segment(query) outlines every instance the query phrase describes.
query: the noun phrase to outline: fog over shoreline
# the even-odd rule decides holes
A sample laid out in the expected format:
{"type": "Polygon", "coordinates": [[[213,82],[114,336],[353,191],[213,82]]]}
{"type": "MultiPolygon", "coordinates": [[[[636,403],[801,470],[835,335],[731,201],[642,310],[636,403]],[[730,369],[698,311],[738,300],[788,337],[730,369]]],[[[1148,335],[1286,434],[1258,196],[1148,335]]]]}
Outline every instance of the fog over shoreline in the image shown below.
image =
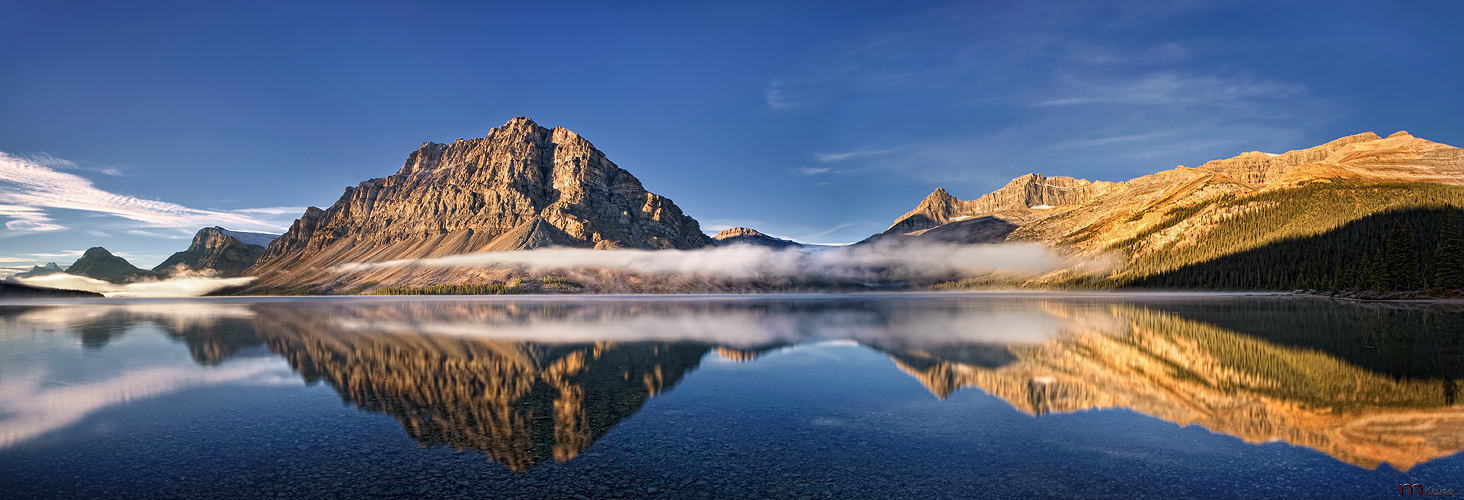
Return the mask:
{"type": "Polygon", "coordinates": [[[1037,243],[988,244],[978,245],[891,240],[862,245],[795,249],[779,249],[743,244],[688,250],[599,250],[564,248],[551,248],[521,251],[465,254],[442,257],[342,264],[332,269],[341,272],[358,272],[408,267],[475,268],[499,266],[536,271],[553,271],[573,269],[601,269],[648,274],[672,274],[732,278],[766,278],[831,277],[853,279],[876,278],[890,280],[978,276],[996,273],[1019,275],[1038,275],[1064,268],[1105,269],[1112,267],[1111,259],[1064,256],[1050,248],[1037,243]]]}
{"type": "Polygon", "coordinates": [[[254,277],[219,278],[194,276],[120,284],[64,273],[58,273],[44,276],[28,278],[13,278],[14,282],[37,287],[86,291],[100,293],[109,298],[159,298],[196,297],[225,288],[245,285],[254,281],[254,277]]]}

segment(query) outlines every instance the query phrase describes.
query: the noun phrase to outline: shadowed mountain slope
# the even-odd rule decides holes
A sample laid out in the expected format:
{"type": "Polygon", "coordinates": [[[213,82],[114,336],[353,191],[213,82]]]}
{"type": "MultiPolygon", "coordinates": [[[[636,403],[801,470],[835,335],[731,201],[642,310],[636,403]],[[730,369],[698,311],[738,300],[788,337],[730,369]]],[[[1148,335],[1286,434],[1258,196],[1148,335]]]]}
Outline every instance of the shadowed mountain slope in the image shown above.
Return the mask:
{"type": "Polygon", "coordinates": [[[133,266],[126,259],[113,255],[103,247],[94,247],[85,251],[83,255],[64,271],[69,274],[117,283],[142,277],[151,276],[150,272],[133,266]]]}

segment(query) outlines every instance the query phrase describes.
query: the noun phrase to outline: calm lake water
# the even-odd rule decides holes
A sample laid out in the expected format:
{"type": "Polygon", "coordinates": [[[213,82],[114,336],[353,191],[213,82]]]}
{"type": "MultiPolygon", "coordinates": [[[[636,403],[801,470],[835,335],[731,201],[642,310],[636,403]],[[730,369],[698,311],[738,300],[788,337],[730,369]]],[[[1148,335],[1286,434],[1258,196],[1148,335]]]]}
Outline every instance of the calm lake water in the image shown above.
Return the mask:
{"type": "Polygon", "coordinates": [[[1464,493],[1464,409],[1457,386],[1464,377],[1464,313],[1436,308],[1344,304],[1304,298],[1151,295],[903,294],[846,296],[465,298],[380,298],[129,300],[0,303],[0,498],[316,498],[431,497],[496,498],[1393,498],[1403,483],[1464,493]]]}

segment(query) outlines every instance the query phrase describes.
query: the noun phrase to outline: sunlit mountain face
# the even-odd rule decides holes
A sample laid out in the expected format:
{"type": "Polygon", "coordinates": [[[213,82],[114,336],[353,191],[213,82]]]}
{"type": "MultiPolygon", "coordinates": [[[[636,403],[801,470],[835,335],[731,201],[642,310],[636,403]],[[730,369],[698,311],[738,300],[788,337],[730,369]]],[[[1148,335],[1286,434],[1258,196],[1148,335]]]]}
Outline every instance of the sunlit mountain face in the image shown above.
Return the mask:
{"type": "MultiPolygon", "coordinates": [[[[0,308],[0,446],[0,454],[37,453],[108,418],[186,395],[284,387],[328,388],[360,416],[388,415],[421,450],[445,448],[484,458],[517,475],[551,464],[609,461],[596,445],[627,423],[657,421],[667,437],[686,432],[670,416],[686,410],[648,410],[657,399],[705,399],[722,409],[724,437],[755,431],[762,423],[738,414],[760,405],[758,395],[797,390],[805,377],[787,375],[801,363],[824,363],[848,385],[867,373],[909,374],[880,398],[919,396],[958,412],[968,397],[994,398],[1030,425],[1074,421],[1113,431],[1137,447],[1154,436],[1137,436],[1108,414],[1169,422],[1164,432],[1178,432],[1194,424],[1214,436],[1240,438],[1234,453],[1258,453],[1279,442],[1320,452],[1364,475],[1405,473],[1440,459],[1451,465],[1464,445],[1464,407],[1456,400],[1464,352],[1464,313],[1434,308],[1359,307],[1318,301],[1201,296],[1164,297],[1006,295],[760,297],[756,298],[549,300],[353,300],[145,302],[0,308]],[[139,348],[137,341],[174,347],[139,348]]],[[[877,463],[881,451],[862,445],[845,450],[877,463]]],[[[808,394],[807,405],[839,405],[830,395],[808,394]]],[[[791,418],[804,412],[796,404],[777,411],[791,418]]],[[[663,453],[631,444],[613,444],[646,453],[663,453]]],[[[721,444],[740,456],[736,440],[721,444]]],[[[843,412],[874,411],[854,404],[843,412]]],[[[868,398],[853,386],[840,389],[868,398]]]]}

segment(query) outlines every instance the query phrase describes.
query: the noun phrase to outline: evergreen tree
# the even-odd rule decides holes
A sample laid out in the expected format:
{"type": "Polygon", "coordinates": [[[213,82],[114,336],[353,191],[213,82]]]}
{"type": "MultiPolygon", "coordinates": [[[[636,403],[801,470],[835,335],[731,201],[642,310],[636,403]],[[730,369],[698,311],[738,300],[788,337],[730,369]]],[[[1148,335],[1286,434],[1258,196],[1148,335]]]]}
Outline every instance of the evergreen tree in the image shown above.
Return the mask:
{"type": "Polygon", "coordinates": [[[1384,259],[1384,287],[1387,291],[1410,290],[1415,285],[1418,272],[1418,253],[1411,225],[1395,222],[1393,228],[1389,233],[1385,244],[1384,259]]]}
{"type": "Polygon", "coordinates": [[[1380,268],[1381,259],[1376,256],[1370,254],[1365,256],[1361,264],[1357,286],[1358,290],[1379,290],[1383,288],[1381,285],[1380,268]]]}
{"type": "Polygon", "coordinates": [[[1434,255],[1432,284],[1434,289],[1441,290],[1452,290],[1464,288],[1464,239],[1461,235],[1458,213],[1453,207],[1445,208],[1445,213],[1441,227],[1440,242],[1434,255]]]}

